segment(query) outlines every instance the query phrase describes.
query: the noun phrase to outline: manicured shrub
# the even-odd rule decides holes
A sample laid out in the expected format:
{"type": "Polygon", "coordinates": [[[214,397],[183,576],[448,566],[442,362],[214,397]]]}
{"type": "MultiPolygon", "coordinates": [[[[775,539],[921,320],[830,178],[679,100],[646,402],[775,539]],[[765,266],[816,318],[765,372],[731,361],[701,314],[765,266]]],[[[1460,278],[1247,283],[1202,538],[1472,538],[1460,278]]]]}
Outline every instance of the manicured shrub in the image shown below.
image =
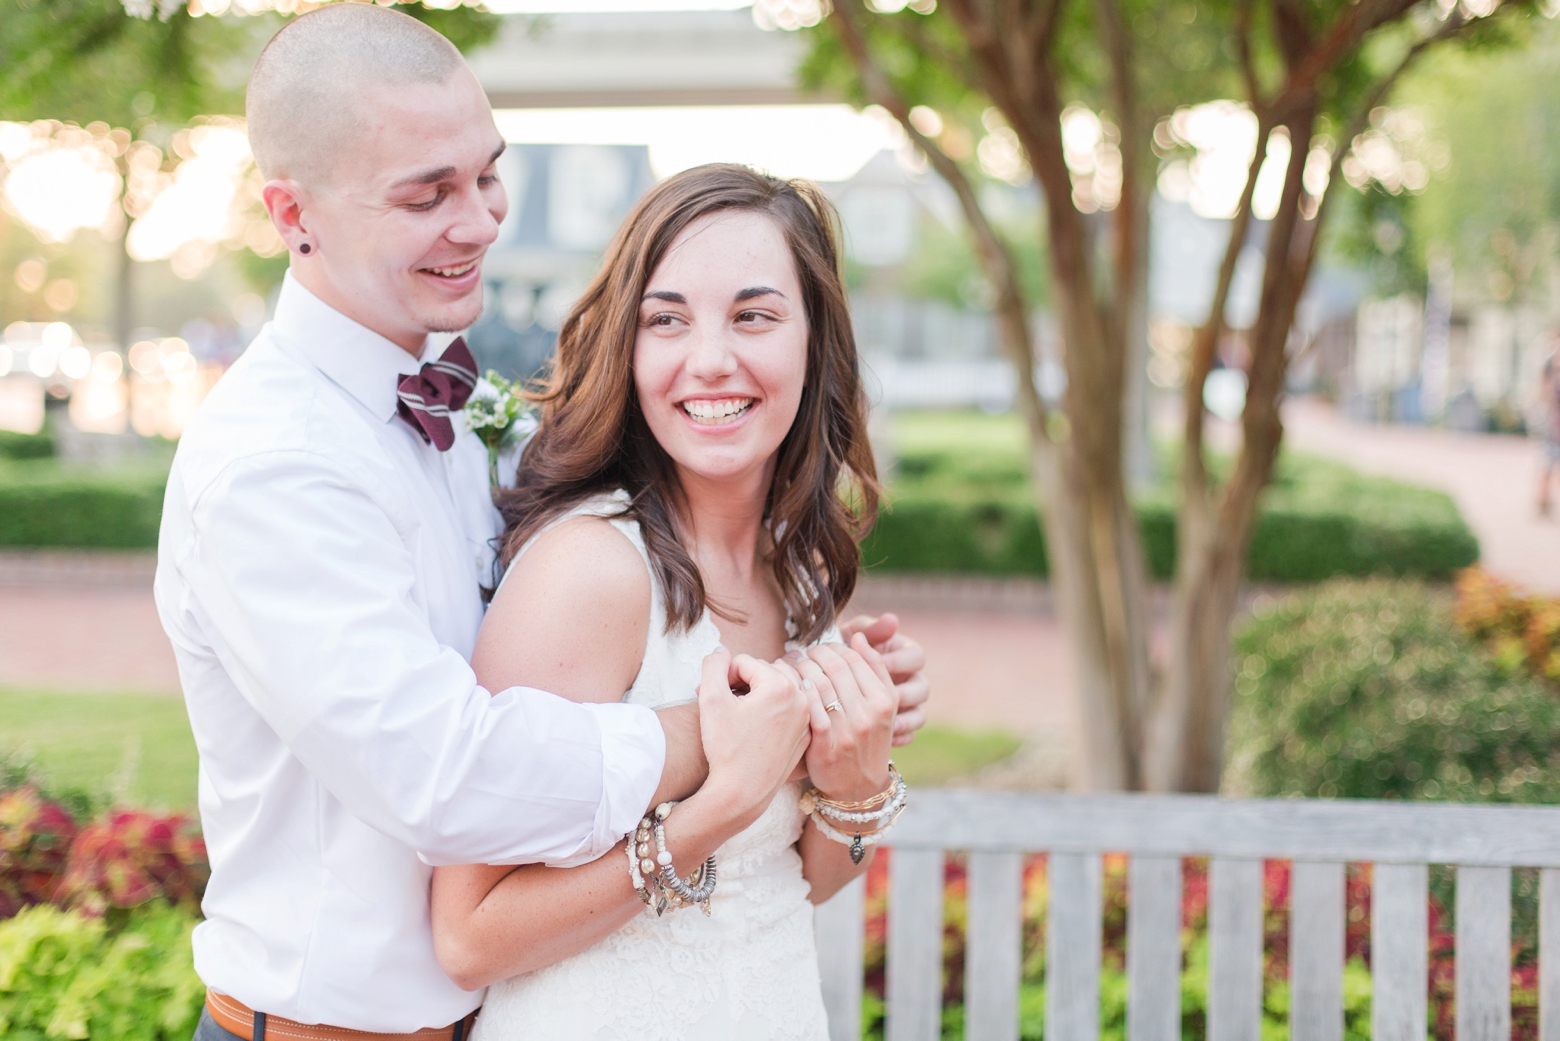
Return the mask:
{"type": "Polygon", "coordinates": [[[46,431],[33,434],[23,434],[6,430],[0,430],[0,459],[24,460],[50,458],[56,454],[56,443],[52,435],[46,431]]]}
{"type": "Polygon", "coordinates": [[[1253,795],[1423,799],[1548,803],[1560,800],[1560,703],[1533,677],[1505,672],[1479,644],[1453,623],[1451,598],[1414,581],[1338,580],[1260,604],[1235,640],[1235,694],[1228,728],[1227,787],[1253,795]]]}
{"type": "Polygon", "coordinates": [[[147,549],[155,547],[167,472],[155,468],[114,471],[64,467],[50,461],[0,465],[0,546],[147,549]]]}
{"type": "Polygon", "coordinates": [[[197,1023],[206,989],[194,971],[190,937],[197,920],[189,911],[154,902],[130,913],[117,927],[104,920],[45,904],[27,909],[0,924],[0,1035],[11,1041],[52,1041],[89,1038],[116,1041],[188,1041],[197,1023]]]}
{"type": "MultiPolygon", "coordinates": [[[[1339,464],[1288,454],[1282,458],[1253,530],[1247,565],[1247,576],[1256,581],[1309,582],[1336,576],[1380,574],[1445,579],[1478,559],[1478,543],[1448,495],[1361,474],[1339,464]]],[[[926,448],[899,460],[884,511],[863,546],[863,562],[883,570],[1043,575],[1049,573],[1046,549],[1034,499],[1019,456],[994,450],[987,456],[926,448]]],[[[1173,576],[1175,563],[1176,511],[1171,488],[1165,484],[1141,496],[1135,504],[1150,573],[1161,580],[1173,576]]]]}

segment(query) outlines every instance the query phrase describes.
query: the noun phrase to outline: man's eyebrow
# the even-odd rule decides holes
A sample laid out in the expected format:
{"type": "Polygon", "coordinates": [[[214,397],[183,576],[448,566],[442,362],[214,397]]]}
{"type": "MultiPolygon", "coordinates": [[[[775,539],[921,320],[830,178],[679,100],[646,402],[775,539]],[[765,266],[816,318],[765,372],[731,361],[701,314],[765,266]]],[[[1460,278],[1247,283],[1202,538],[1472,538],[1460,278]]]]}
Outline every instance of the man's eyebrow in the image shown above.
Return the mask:
{"type": "Polygon", "coordinates": [[[735,297],[735,302],[743,302],[766,295],[777,295],[786,300],[786,295],[774,288],[764,286],[748,287],[738,292],[735,297]]]}
{"type": "MultiPolygon", "coordinates": [[[[389,185],[392,190],[406,186],[435,184],[455,176],[457,172],[456,168],[452,166],[443,166],[404,178],[389,185]]],[[[492,165],[505,151],[507,147],[507,143],[500,145],[491,156],[487,165],[492,165]]]]}
{"type": "Polygon", "coordinates": [[[683,294],[672,291],[653,291],[645,294],[642,298],[642,302],[646,300],[656,299],[677,304],[687,304],[686,298],[683,294]]]}
{"type": "Polygon", "coordinates": [[[454,166],[443,166],[404,178],[389,185],[392,190],[406,186],[435,184],[453,177],[457,172],[454,166]]]}

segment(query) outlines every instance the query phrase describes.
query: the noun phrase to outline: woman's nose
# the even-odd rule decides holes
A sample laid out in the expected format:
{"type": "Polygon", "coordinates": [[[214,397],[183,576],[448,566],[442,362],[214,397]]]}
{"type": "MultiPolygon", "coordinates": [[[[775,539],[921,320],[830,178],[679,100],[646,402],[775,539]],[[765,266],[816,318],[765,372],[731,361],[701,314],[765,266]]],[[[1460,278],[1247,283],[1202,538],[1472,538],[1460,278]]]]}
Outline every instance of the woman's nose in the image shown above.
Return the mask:
{"type": "Polygon", "coordinates": [[[704,380],[712,380],[728,377],[736,371],[737,363],[729,332],[722,327],[724,323],[695,321],[690,339],[687,368],[691,375],[704,380]]]}

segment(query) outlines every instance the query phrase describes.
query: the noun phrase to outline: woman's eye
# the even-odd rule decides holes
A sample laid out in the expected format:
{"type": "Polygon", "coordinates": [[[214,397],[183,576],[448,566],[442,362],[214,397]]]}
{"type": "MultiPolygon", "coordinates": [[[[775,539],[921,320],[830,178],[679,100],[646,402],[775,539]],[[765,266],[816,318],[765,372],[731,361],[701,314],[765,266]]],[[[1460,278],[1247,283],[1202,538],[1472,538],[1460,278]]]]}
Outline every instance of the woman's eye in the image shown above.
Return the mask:
{"type": "Polygon", "coordinates": [[[740,313],[737,317],[737,321],[751,324],[760,320],[765,316],[758,312],[750,311],[740,313]]]}
{"type": "Polygon", "coordinates": [[[647,324],[651,326],[661,326],[663,327],[672,325],[675,319],[671,314],[662,313],[652,316],[649,320],[647,324]]]}

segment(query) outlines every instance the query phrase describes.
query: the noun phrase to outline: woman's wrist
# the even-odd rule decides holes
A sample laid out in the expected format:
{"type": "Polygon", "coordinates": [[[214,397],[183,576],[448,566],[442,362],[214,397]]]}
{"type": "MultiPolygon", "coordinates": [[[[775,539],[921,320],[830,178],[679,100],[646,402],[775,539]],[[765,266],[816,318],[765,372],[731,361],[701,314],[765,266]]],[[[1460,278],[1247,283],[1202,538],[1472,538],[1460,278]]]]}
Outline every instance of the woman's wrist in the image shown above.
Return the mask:
{"type": "Polygon", "coordinates": [[[834,783],[819,784],[815,777],[812,785],[824,798],[837,802],[856,802],[870,800],[888,793],[894,782],[887,763],[880,772],[859,778],[852,784],[834,783]]]}

